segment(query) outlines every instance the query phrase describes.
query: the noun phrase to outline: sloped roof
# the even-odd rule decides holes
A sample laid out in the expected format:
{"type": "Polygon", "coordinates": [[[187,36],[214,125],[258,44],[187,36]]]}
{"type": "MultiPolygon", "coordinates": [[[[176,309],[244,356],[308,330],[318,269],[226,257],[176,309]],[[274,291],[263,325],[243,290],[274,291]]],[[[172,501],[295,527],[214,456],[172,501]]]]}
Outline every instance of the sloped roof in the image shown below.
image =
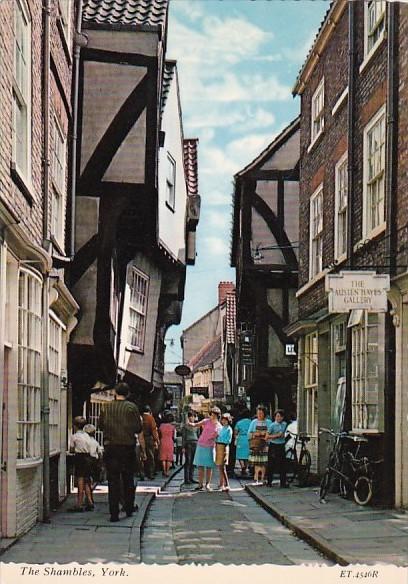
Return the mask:
{"type": "Polygon", "coordinates": [[[236,320],[236,296],[235,291],[227,293],[226,298],[226,340],[227,344],[235,344],[236,320]]]}
{"type": "Polygon", "coordinates": [[[89,23],[134,26],[157,27],[161,26],[165,29],[168,7],[168,0],[84,0],[83,7],[82,19],[85,24],[89,23]]]}
{"type": "Polygon", "coordinates": [[[186,180],[188,192],[189,195],[198,195],[198,139],[196,138],[183,139],[184,157],[184,163],[186,180]]]}
{"type": "Polygon", "coordinates": [[[261,165],[281,147],[296,131],[300,129],[300,115],[286,126],[279,135],[275,137],[271,143],[250,163],[235,175],[235,177],[239,177],[243,175],[247,172],[261,165]]]}
{"type": "Polygon", "coordinates": [[[161,107],[161,115],[163,115],[170,89],[172,83],[176,73],[176,61],[172,60],[166,60],[164,67],[162,84],[161,107]]]}
{"type": "Polygon", "coordinates": [[[193,373],[199,369],[203,367],[211,365],[221,357],[222,349],[221,339],[221,335],[218,335],[216,338],[212,339],[203,346],[198,353],[191,358],[188,364],[191,369],[193,373]]]}

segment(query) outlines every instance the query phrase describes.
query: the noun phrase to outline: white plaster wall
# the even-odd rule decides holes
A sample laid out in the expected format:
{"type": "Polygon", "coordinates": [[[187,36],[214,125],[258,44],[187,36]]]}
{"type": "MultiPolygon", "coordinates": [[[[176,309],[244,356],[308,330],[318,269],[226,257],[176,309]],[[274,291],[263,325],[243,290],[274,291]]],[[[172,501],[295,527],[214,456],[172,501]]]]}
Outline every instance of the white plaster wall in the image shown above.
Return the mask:
{"type": "Polygon", "coordinates": [[[185,264],[185,222],[187,193],[184,170],[183,139],[181,121],[181,113],[179,105],[177,87],[177,75],[175,74],[170,87],[162,122],[162,129],[165,133],[165,144],[159,151],[159,238],[173,256],[185,264]],[[176,162],[175,206],[173,212],[166,204],[166,188],[167,160],[168,152],[176,162]]]}

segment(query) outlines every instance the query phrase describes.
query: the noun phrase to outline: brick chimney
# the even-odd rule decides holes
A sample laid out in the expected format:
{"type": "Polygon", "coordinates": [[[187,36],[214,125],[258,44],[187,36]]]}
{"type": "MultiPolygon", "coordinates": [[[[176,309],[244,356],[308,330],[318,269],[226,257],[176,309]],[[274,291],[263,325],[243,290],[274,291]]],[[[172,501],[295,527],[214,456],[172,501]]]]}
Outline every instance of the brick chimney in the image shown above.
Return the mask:
{"type": "Polygon", "coordinates": [[[232,282],[220,282],[218,286],[218,304],[220,305],[224,303],[226,299],[227,293],[232,292],[235,290],[235,284],[232,282]]]}

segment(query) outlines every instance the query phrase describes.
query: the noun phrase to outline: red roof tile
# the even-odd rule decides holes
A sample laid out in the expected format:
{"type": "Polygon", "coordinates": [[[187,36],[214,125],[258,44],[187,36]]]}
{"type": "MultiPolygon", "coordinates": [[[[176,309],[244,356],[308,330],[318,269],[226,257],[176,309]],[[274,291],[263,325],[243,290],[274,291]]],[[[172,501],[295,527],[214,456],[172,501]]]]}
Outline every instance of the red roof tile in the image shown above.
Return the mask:
{"type": "Polygon", "coordinates": [[[184,163],[186,180],[188,192],[188,195],[198,195],[198,154],[197,150],[198,144],[198,139],[194,138],[190,139],[184,139],[183,143],[184,147],[184,163]]]}

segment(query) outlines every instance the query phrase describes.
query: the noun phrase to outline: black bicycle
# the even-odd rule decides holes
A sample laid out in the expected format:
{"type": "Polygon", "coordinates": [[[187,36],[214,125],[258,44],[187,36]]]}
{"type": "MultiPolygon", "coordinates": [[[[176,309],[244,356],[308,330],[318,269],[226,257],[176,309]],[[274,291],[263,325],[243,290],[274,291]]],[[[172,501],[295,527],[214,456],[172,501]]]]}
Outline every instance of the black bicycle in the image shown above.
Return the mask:
{"type": "Polygon", "coordinates": [[[377,480],[377,473],[375,469],[384,461],[380,460],[376,461],[371,461],[365,456],[359,458],[359,451],[362,444],[368,442],[366,438],[346,432],[341,432],[337,433],[327,429],[321,428],[320,433],[326,432],[334,437],[334,444],[329,456],[329,460],[320,485],[320,503],[326,502],[325,498],[330,488],[334,486],[335,481],[337,481],[340,495],[344,497],[348,497],[353,496],[356,503],[360,505],[367,505],[372,499],[375,489],[374,487],[377,480]],[[357,444],[356,452],[352,453],[346,445],[346,440],[351,440],[357,444]]]}
{"type": "Polygon", "coordinates": [[[292,483],[297,477],[298,485],[302,487],[307,485],[309,480],[311,464],[311,455],[307,448],[307,444],[310,440],[310,436],[306,434],[295,434],[287,430],[288,440],[290,436],[294,438],[294,443],[286,452],[287,477],[287,481],[292,483]],[[300,444],[300,451],[298,454],[298,444],[300,444]]]}

